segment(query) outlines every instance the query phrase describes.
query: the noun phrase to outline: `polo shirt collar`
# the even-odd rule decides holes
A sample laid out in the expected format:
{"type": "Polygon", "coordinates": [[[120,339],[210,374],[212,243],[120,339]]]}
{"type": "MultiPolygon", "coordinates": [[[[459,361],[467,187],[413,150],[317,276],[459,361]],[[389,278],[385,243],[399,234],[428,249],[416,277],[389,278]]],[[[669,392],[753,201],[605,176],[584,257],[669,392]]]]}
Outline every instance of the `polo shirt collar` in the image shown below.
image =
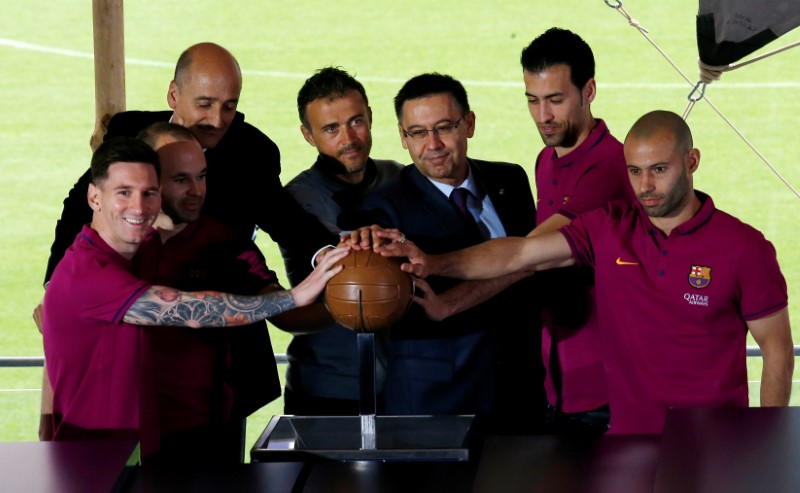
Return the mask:
{"type": "Polygon", "coordinates": [[[674,229],[675,234],[682,235],[687,235],[692,233],[704,225],[709,221],[715,210],[714,204],[710,196],[702,192],[695,190],[695,192],[702,205],[695,215],[688,221],[680,225],[674,229]]]}
{"type": "MultiPolygon", "coordinates": [[[[712,198],[708,195],[698,190],[694,191],[701,203],[701,207],[693,217],[684,223],[674,228],[670,234],[670,236],[691,234],[704,225],[709,221],[716,210],[712,198]]],[[[648,215],[639,201],[635,199],[634,205],[637,209],[648,229],[653,232],[658,230],[650,220],[648,215]]]]}
{"type": "Polygon", "coordinates": [[[189,243],[192,239],[198,232],[201,227],[201,225],[204,221],[205,216],[201,215],[197,220],[188,222],[184,228],[165,242],[161,242],[160,235],[156,235],[159,239],[158,241],[163,244],[168,242],[174,239],[176,239],[184,243],[189,243]]]}
{"type": "Polygon", "coordinates": [[[595,119],[596,124],[587,137],[581,144],[563,157],[558,157],[554,151],[552,155],[552,161],[556,166],[566,167],[571,165],[575,162],[581,160],[583,156],[593,151],[596,146],[601,143],[609,131],[605,122],[601,119],[595,119]]]}
{"type": "MultiPolygon", "coordinates": [[[[84,225],[79,237],[93,248],[107,255],[115,260],[120,265],[127,267],[133,265],[132,259],[128,259],[112,248],[99,234],[99,233],[88,225],[84,225]]],[[[150,238],[154,231],[152,229],[145,239],[150,238]]]]}

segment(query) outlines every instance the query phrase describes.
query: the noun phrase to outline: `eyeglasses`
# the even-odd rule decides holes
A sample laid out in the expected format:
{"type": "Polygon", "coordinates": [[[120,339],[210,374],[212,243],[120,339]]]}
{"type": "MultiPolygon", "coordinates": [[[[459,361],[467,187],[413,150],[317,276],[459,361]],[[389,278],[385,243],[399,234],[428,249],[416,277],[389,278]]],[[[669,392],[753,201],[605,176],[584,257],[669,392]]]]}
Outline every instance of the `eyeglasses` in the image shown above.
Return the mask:
{"type": "Polygon", "coordinates": [[[454,123],[446,123],[438,125],[431,129],[418,129],[408,130],[401,128],[404,136],[416,141],[424,141],[427,137],[428,133],[432,132],[439,137],[448,136],[452,134],[460,125],[464,119],[464,115],[454,123]]]}

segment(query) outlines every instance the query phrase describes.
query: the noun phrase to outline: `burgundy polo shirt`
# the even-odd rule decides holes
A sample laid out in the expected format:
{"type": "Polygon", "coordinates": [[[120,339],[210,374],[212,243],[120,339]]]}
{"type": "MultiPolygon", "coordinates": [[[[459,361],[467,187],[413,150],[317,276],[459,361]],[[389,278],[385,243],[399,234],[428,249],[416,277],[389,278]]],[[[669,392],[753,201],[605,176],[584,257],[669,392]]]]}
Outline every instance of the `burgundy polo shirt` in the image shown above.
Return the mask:
{"type": "MultiPolygon", "coordinates": [[[[160,432],[165,434],[230,419],[233,396],[231,388],[225,381],[230,362],[229,330],[217,328],[194,329],[179,327],[148,327],[150,360],[152,365],[157,399],[160,432]]],[[[201,216],[197,221],[190,223],[180,232],[163,243],[156,233],[154,240],[142,245],[137,253],[139,276],[156,285],[170,286],[185,291],[200,291],[209,290],[253,295],[268,285],[278,283],[276,274],[267,267],[264,257],[253,242],[241,241],[233,228],[207,216],[201,216]]]]}
{"type": "Polygon", "coordinates": [[[44,298],[43,336],[48,375],[53,389],[54,440],[110,438],[128,436],[140,438],[144,455],[157,449],[157,436],[139,432],[147,427],[153,417],[153,404],[149,378],[149,370],[144,362],[146,353],[145,334],[139,327],[123,322],[123,317],[132,304],[151,286],[131,273],[131,262],[117,253],[91,227],[85,226],[54,271],[44,298]]]}
{"type": "MultiPolygon", "coordinates": [[[[558,404],[563,412],[572,413],[595,409],[608,403],[605,375],[598,349],[598,320],[596,312],[593,279],[590,269],[570,267],[538,275],[543,311],[542,357],[547,372],[545,386],[548,400],[553,407],[558,404]],[[560,385],[554,382],[551,366],[554,339],[560,373],[560,385]],[[558,399],[557,384],[560,388],[560,403],[558,399]],[[564,319],[578,318],[571,323],[564,319]]],[[[564,156],[558,157],[553,147],[547,147],[538,155],[536,167],[537,211],[537,226],[557,213],[572,219],[578,215],[605,206],[610,202],[632,197],[622,145],[609,131],[604,121],[598,119],[596,126],[580,145],[564,156]]]]}
{"type": "Polygon", "coordinates": [[[762,318],[788,306],[786,282],[779,268],[774,248],[759,231],[714,207],[712,198],[698,192],[703,205],[695,217],[672,231],[667,238],[654,227],[639,204],[616,203],[580,216],[562,230],[578,263],[595,268],[598,315],[603,330],[601,339],[608,382],[612,433],[661,433],[668,407],[748,406],[748,392],[745,353],[747,321],[762,318]]]}

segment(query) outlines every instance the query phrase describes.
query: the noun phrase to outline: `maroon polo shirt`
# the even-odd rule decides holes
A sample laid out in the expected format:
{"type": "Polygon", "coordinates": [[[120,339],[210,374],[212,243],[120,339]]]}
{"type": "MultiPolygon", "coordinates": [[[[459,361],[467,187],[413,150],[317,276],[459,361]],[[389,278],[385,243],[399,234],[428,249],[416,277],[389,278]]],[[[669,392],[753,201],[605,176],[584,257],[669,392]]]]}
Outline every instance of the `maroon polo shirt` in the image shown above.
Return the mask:
{"type": "Polygon", "coordinates": [[[759,231],[714,207],[711,197],[697,192],[703,204],[694,218],[674,229],[667,238],[654,227],[639,204],[616,203],[580,216],[562,230],[578,264],[595,268],[598,317],[603,330],[601,340],[608,382],[612,433],[661,433],[667,407],[748,406],[748,391],[745,352],[747,321],[763,318],[787,306],[787,288],[772,245],[759,231]]]}
{"type": "Polygon", "coordinates": [[[44,298],[43,336],[48,375],[53,389],[54,440],[65,440],[132,437],[141,439],[143,456],[157,449],[157,434],[147,432],[153,429],[153,398],[146,358],[146,334],[139,327],[123,322],[123,316],[132,305],[151,285],[132,274],[132,263],[117,253],[91,227],[85,226],[54,271],[44,298]]]}
{"type": "MultiPolygon", "coordinates": [[[[593,278],[591,270],[571,267],[537,275],[542,294],[543,318],[542,355],[546,370],[545,387],[549,403],[554,406],[558,404],[563,412],[572,413],[595,409],[608,403],[605,375],[598,349],[598,319],[596,314],[593,278]],[[551,352],[555,346],[560,373],[560,404],[553,377],[551,352]]],[[[536,167],[537,211],[537,226],[555,214],[561,214],[571,219],[582,213],[605,206],[610,202],[632,197],[622,145],[609,131],[604,121],[598,119],[596,126],[580,145],[564,156],[558,157],[553,147],[547,147],[538,155],[536,167]]]]}
{"type": "MultiPolygon", "coordinates": [[[[166,434],[189,428],[227,421],[230,417],[233,395],[226,380],[230,362],[229,330],[242,330],[218,328],[193,329],[180,327],[148,327],[150,360],[152,364],[157,400],[160,432],[166,434]]],[[[266,286],[278,282],[276,274],[267,267],[264,257],[253,242],[240,240],[232,228],[207,216],[201,216],[199,220],[189,224],[180,232],[163,243],[158,235],[139,249],[137,259],[140,276],[156,285],[170,286],[185,291],[199,291],[210,290],[240,294],[255,294],[266,286]]]]}

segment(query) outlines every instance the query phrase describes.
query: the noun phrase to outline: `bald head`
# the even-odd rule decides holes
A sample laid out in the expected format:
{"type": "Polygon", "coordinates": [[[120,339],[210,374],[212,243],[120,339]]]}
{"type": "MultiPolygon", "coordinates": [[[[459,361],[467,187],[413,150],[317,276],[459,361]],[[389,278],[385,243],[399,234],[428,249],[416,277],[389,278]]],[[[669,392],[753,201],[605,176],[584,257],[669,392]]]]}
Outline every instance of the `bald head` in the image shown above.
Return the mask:
{"type": "Polygon", "coordinates": [[[156,151],[161,147],[169,143],[180,141],[185,141],[198,142],[193,134],[185,127],[170,122],[160,121],[152,124],[140,131],[136,138],[143,141],[156,151]]]}
{"type": "Polygon", "coordinates": [[[196,74],[207,74],[214,73],[237,80],[240,86],[242,81],[240,68],[234,56],[226,49],[214,43],[205,42],[193,45],[185,50],[180,56],[176,65],[174,79],[179,86],[185,84],[196,74]]]}
{"type": "Polygon", "coordinates": [[[160,139],[157,151],[162,167],[163,178],[161,183],[162,211],[172,220],[173,224],[181,224],[196,221],[200,215],[206,193],[206,176],[207,168],[203,150],[194,138],[190,140],[175,139],[170,135],[165,135],[160,139]]]}
{"type": "Polygon", "coordinates": [[[693,146],[693,141],[690,129],[684,120],[678,115],[672,112],[663,110],[657,110],[648,113],[639,118],[634,124],[628,133],[625,142],[627,146],[629,141],[647,141],[668,136],[674,141],[675,147],[675,151],[682,154],[688,152],[693,146]]]}
{"type": "Polygon", "coordinates": [[[655,226],[668,235],[671,229],[691,218],[698,209],[700,204],[693,188],[693,174],[698,168],[700,157],[699,151],[693,148],[691,132],[683,119],[675,113],[664,111],[654,111],[644,115],[636,121],[625,139],[624,152],[632,188],[644,209],[655,226]]]}
{"type": "Polygon", "coordinates": [[[239,100],[242,84],[241,72],[238,63],[231,53],[215,43],[201,43],[192,46],[182,53],[176,66],[175,79],[171,82],[167,97],[170,107],[174,110],[172,121],[189,129],[205,149],[214,148],[224,136],[234,119],[239,100]]]}

